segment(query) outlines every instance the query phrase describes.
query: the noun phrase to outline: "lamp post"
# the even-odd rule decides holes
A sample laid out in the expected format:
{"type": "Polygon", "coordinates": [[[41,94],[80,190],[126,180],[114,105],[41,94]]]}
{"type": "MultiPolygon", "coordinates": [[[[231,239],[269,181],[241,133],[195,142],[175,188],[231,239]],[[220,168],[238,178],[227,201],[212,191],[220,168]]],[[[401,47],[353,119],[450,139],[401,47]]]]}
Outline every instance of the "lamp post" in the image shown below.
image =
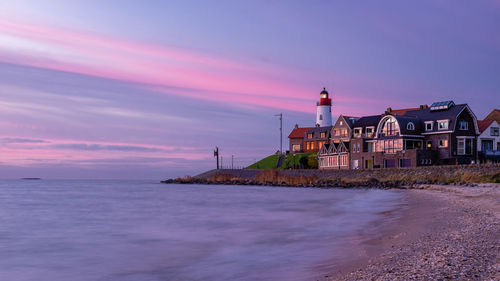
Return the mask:
{"type": "Polygon", "coordinates": [[[216,162],[216,166],[218,170],[219,168],[219,149],[217,146],[216,149],[214,151],[214,157],[218,158],[217,159],[216,162]]]}
{"type": "Polygon", "coordinates": [[[280,120],[280,154],[283,154],[282,145],[282,120],[283,114],[282,113],[278,114],[277,114],[273,116],[278,116],[280,120]]]}

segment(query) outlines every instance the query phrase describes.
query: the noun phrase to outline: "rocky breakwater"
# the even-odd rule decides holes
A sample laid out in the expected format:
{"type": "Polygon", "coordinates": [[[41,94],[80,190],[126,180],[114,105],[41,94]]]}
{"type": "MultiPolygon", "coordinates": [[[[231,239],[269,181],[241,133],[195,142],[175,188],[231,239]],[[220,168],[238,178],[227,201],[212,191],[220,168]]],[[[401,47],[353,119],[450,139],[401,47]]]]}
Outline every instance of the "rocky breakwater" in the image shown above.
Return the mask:
{"type": "Polygon", "coordinates": [[[426,184],[459,185],[474,185],[480,183],[500,183],[500,164],[482,165],[444,166],[438,166],[411,168],[364,170],[212,170],[196,176],[179,178],[162,181],[164,183],[197,184],[255,185],[310,187],[353,187],[406,188],[419,188],[419,185],[426,184]]]}

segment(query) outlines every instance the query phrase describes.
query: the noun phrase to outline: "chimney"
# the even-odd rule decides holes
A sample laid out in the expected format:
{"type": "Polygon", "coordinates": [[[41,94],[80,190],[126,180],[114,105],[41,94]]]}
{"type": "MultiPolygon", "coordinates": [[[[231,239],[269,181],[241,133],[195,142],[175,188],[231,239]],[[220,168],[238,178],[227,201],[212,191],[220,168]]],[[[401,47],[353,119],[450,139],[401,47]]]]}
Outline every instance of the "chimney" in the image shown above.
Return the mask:
{"type": "Polygon", "coordinates": [[[295,127],[293,128],[298,129],[299,128],[298,124],[295,124],[295,127]]]}
{"type": "Polygon", "coordinates": [[[389,107],[385,110],[390,113],[392,112],[392,108],[390,107],[389,107]]]}
{"type": "Polygon", "coordinates": [[[320,127],[320,124],[317,123],[315,126],[316,127],[320,127]]]}

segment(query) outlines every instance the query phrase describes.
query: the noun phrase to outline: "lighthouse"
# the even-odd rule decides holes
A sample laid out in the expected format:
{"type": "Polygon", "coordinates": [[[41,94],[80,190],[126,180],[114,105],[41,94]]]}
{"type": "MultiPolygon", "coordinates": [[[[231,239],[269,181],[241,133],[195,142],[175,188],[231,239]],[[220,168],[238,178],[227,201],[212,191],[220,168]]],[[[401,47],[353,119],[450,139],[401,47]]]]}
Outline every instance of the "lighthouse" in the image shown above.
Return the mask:
{"type": "Polygon", "coordinates": [[[321,90],[320,96],[320,100],[317,104],[317,109],[316,124],[320,126],[321,127],[332,126],[331,102],[331,98],[329,98],[329,94],[324,87],[322,92],[321,90]]]}

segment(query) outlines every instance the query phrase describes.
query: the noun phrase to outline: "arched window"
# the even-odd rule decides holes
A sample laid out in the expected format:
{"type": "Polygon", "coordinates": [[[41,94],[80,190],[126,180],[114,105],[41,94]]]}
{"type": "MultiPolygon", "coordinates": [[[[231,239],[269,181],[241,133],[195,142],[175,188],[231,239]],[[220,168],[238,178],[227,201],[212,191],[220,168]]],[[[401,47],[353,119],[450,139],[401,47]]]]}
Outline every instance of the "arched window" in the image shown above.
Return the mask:
{"type": "Polygon", "coordinates": [[[379,137],[390,136],[396,136],[400,134],[400,129],[398,123],[394,117],[387,117],[389,118],[385,119],[379,128],[379,137]]]}
{"type": "Polygon", "coordinates": [[[415,130],[415,126],[414,123],[410,122],[407,124],[407,130],[415,130]]]}

